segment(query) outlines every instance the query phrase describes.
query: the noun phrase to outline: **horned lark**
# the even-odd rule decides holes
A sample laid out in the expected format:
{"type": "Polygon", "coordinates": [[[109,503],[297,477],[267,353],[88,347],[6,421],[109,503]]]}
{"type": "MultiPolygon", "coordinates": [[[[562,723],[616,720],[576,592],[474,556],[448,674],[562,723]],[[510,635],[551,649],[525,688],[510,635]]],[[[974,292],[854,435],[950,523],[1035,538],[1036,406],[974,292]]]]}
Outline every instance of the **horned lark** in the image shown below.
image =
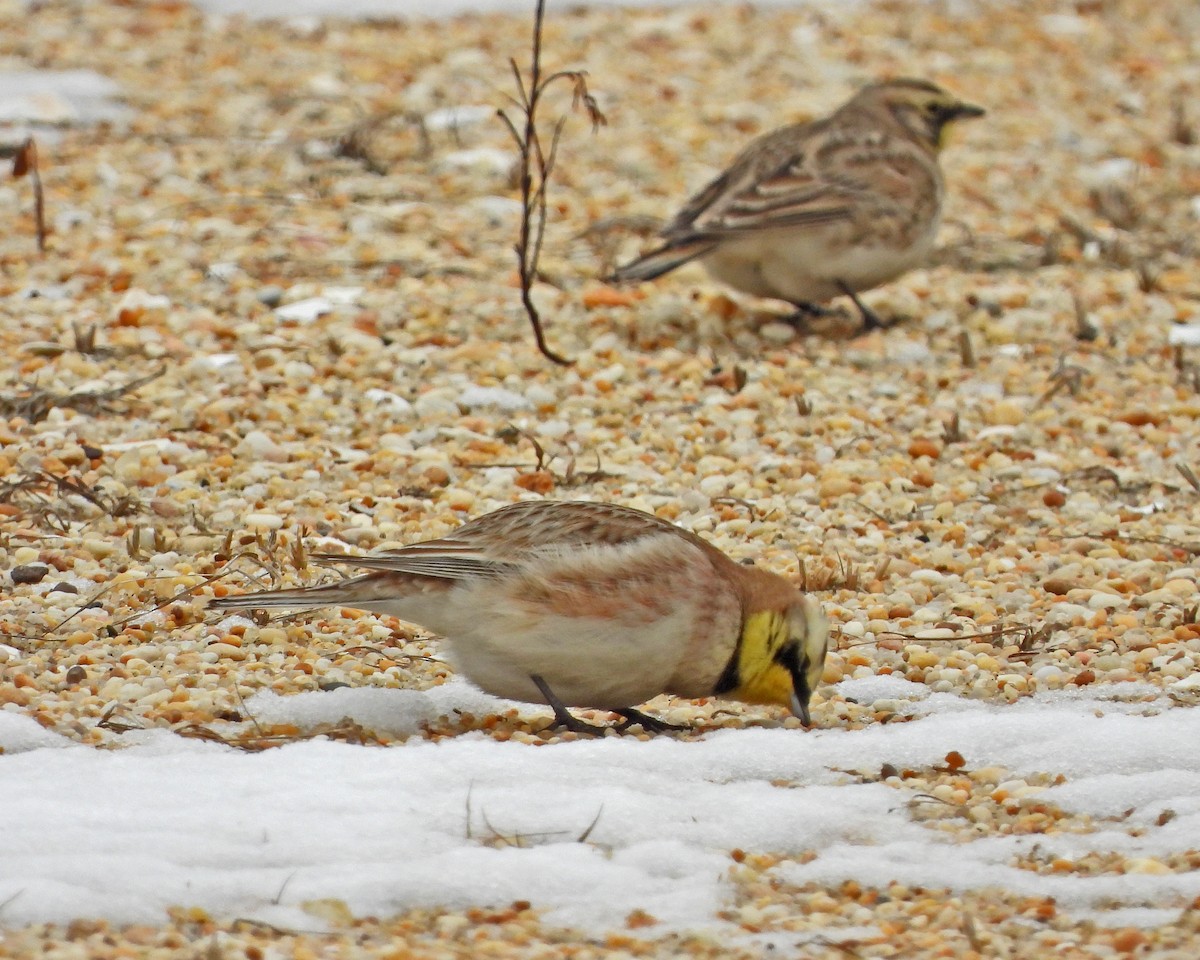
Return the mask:
{"type": "Polygon", "coordinates": [[[610,280],[651,280],[689,261],[700,260],[714,278],[752,295],[789,301],[803,312],[821,312],[816,304],[844,293],[854,301],[868,330],[881,324],[856,294],[890,281],[923,262],[935,241],[944,195],[944,183],[937,159],[948,125],[958,120],[981,116],[985,112],[924,80],[900,79],[868,85],[826,119],[782,127],[751,142],[724,173],[695,195],[661,233],[663,245],[615,271],[610,280]]]}
{"type": "Polygon", "coordinates": [[[230,596],[210,602],[212,608],[309,608],[337,604],[393,615],[441,635],[459,672],[482,689],[499,697],[551,705],[558,722],[573,729],[588,728],[566,711],[566,705],[606,709],[655,730],[668,726],[632,708],[663,692],[687,698],[720,696],[752,703],[782,704],[809,725],[808,701],[822,673],[827,650],[828,622],[819,604],[777,575],[735,562],[701,538],[652,515],[621,506],[587,502],[521,502],[477,518],[446,537],[368,556],[320,555],[317,562],[367,569],[368,573],[331,585],[230,596]]]}

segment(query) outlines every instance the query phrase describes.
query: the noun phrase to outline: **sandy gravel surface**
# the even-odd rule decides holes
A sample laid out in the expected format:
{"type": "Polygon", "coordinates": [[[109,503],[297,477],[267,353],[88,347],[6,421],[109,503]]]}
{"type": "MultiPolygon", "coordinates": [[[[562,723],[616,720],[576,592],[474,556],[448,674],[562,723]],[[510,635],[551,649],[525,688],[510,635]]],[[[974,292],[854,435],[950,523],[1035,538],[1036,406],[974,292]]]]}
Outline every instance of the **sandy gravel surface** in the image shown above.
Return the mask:
{"type": "MultiPolygon", "coordinates": [[[[257,747],[280,730],[246,730],[242,699],[260,688],[285,693],[343,684],[420,688],[447,676],[422,634],[397,621],[338,610],[222,632],[203,598],[235,588],[316,581],[304,551],[343,542],[356,551],[443,534],[465,518],[527,496],[604,498],[654,511],[820,591],[840,635],[825,681],[884,672],[999,704],[1071,685],[1169,689],[1178,710],[1194,708],[1200,530],[1200,292],[1195,244],[1200,192],[1200,14],[1187,2],[880,3],[836,9],[753,10],[739,7],[562,13],[547,24],[547,64],[586,68],[609,125],[595,134],[574,114],[565,125],[538,296],[553,344],[576,364],[552,367],[534,351],[514,285],[511,148],[491,111],[512,90],[504,59],[527,56],[527,21],[469,16],[443,23],[275,24],[203,17],[183,4],[0,3],[0,67],[98,70],[124,90],[128,120],[37,133],[51,229],[45,256],[36,253],[29,180],[0,180],[0,347],[11,360],[0,398],[1,701],[84,743],[119,748],[123,729],[159,726],[257,747]],[[754,133],[832,108],[862,82],[889,74],[929,76],[991,112],[959,135],[944,159],[951,194],[937,263],[867,297],[895,327],[856,339],[849,318],[800,337],[775,305],[730,297],[693,267],[643,287],[614,291],[595,280],[615,258],[635,252],[644,218],[666,216],[754,133]]],[[[785,923],[882,928],[886,937],[815,945],[812,957],[1195,957],[1200,944],[1196,910],[1158,930],[1098,927],[1021,896],[949,897],[927,890],[796,887],[762,879],[773,857],[732,857],[740,899],[729,915],[752,932],[785,923]]],[[[509,909],[354,920],[330,936],[271,931],[183,911],[161,928],[35,928],[6,934],[0,956],[730,957],[704,938],[644,939],[637,917],[606,941],[578,942],[518,904],[509,909]]],[[[904,774],[970,812],[960,830],[1087,830],[952,764],[904,774]]],[[[813,703],[817,723],[850,727],[889,721],[888,705],[852,704],[828,693],[813,703]]],[[[431,738],[484,728],[499,737],[544,738],[534,709],[428,731],[431,738]]],[[[710,727],[782,722],[772,711],[668,704],[710,727]]],[[[1031,869],[1087,873],[1126,869],[1103,861],[1029,865],[1031,869]]],[[[1197,870],[1195,850],[1152,869],[1197,870]]],[[[548,115],[570,109],[565,86],[548,115]]]]}

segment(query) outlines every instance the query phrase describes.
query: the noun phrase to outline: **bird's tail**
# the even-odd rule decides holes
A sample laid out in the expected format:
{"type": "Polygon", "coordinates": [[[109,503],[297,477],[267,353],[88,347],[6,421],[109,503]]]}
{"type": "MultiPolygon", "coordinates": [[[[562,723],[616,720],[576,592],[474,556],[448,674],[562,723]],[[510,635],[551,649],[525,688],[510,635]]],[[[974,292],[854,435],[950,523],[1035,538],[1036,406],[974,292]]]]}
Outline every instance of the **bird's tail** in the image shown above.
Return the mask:
{"type": "Polygon", "coordinates": [[[714,249],[715,243],[709,240],[694,240],[689,242],[670,242],[614,270],[612,274],[604,278],[606,282],[617,283],[653,280],[693,260],[702,257],[714,249]]]}
{"type": "Polygon", "coordinates": [[[263,591],[210,599],[208,603],[208,609],[223,611],[250,609],[308,609],[334,605],[359,606],[368,597],[356,595],[363,593],[362,589],[354,586],[354,580],[314,587],[263,591]]]}

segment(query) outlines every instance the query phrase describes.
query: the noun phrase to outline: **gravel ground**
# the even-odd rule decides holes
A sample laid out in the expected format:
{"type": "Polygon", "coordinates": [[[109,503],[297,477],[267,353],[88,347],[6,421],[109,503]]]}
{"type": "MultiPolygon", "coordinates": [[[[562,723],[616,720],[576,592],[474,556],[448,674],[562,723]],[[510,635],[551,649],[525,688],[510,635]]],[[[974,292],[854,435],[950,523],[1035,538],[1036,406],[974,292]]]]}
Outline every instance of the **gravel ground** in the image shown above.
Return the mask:
{"type": "MultiPolygon", "coordinates": [[[[116,748],[128,727],[164,727],[256,748],[275,732],[242,724],[243,697],[266,687],[284,694],[339,684],[424,687],[446,677],[424,636],[395,620],[337,610],[221,632],[203,599],[236,588],[316,581],[304,551],[338,542],[360,550],[440,535],[466,518],[528,496],[604,498],[654,511],[820,591],[840,635],[825,680],[887,673],[997,704],[1068,686],[1155,684],[1185,710],[1197,704],[1200,453],[1200,301],[1196,241],[1200,188],[1200,11],[1184,1],[871,4],[760,11],[738,6],[553,13],[545,33],[548,66],[583,67],[609,123],[593,134],[578,113],[567,119],[551,194],[542,282],[534,288],[553,346],[576,361],[561,369],[537,355],[518,301],[512,247],[517,225],[511,146],[492,112],[513,89],[504,59],[528,55],[528,21],[475,15],[441,23],[276,24],[203,17],[183,4],[0,3],[0,67],[96,70],[120,84],[130,110],[125,120],[37,132],[51,236],[37,255],[29,178],[0,183],[0,346],[15,361],[0,393],[0,567],[8,600],[0,617],[1,702],[80,742],[116,748]],[[667,216],[752,134],[832,108],[864,81],[890,74],[929,76],[990,112],[962,130],[944,158],[950,198],[937,262],[866,298],[895,327],[857,339],[849,315],[801,337],[776,305],[732,297],[692,267],[641,288],[612,290],[595,279],[644,241],[646,218],[667,216]]],[[[780,858],[731,853],[739,897],[727,915],[749,932],[846,927],[846,940],[813,945],[811,957],[1193,958],[1200,949],[1198,910],[1160,929],[1107,929],[1014,894],[953,897],[932,890],[792,887],[764,875],[780,858]]],[[[729,949],[698,938],[644,939],[638,923],[600,943],[544,928],[526,904],[507,909],[353,920],[330,936],[281,932],[182,911],[160,928],[111,928],[98,922],[7,931],[0,956],[83,957],[731,957],[729,949]]],[[[961,771],[952,763],[896,779],[970,811],[971,830],[1052,832],[1090,825],[1001,790],[1003,771],[961,771]]],[[[827,691],[813,703],[819,725],[887,723],[888,704],[850,704],[827,691]]],[[[534,712],[471,719],[429,737],[483,728],[500,737],[546,739],[534,712]]],[[[712,727],[780,721],[768,710],[668,705],[712,727]]],[[[1101,859],[1028,866],[1083,876],[1131,868],[1101,859]]],[[[547,100],[547,122],[571,109],[567,84],[547,100]]],[[[1198,870],[1195,850],[1145,869],[1198,870]]]]}

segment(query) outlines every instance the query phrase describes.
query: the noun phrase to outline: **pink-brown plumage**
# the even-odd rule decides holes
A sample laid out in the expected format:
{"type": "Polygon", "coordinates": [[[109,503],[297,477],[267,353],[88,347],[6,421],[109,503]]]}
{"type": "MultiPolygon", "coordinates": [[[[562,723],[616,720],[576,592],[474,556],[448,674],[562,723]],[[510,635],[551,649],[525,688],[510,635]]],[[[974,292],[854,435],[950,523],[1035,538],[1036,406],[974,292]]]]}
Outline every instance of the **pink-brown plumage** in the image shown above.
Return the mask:
{"type": "Polygon", "coordinates": [[[649,514],[604,503],[539,501],[514,504],[474,520],[445,537],[363,557],[319,555],[318,562],[366,568],[369,572],[336,584],[223,598],[212,603],[217,608],[346,605],[397,616],[442,636],[459,671],[483,689],[499,696],[533,702],[546,702],[535,678],[540,677],[565,704],[618,709],[631,707],[664,692],[692,698],[712,695],[730,672],[749,615],[771,609],[806,625],[824,622],[812,601],[777,575],[735,562],[701,538],[649,514]]]}

